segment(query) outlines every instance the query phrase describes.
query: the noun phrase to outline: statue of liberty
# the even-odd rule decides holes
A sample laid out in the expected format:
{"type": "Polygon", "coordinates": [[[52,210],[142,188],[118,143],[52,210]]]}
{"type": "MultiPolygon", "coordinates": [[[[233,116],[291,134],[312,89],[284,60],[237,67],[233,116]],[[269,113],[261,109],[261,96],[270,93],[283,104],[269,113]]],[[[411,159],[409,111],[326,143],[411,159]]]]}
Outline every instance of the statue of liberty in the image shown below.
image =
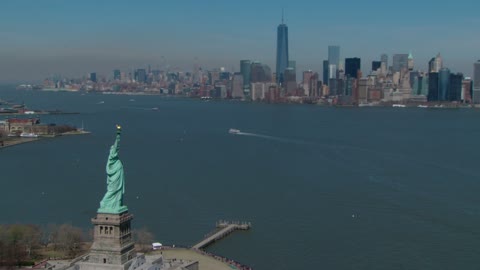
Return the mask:
{"type": "Polygon", "coordinates": [[[104,196],[100,203],[100,208],[98,209],[98,213],[119,214],[124,212],[128,210],[126,206],[123,205],[123,195],[125,192],[125,181],[123,167],[122,163],[118,156],[119,150],[119,146],[121,130],[121,126],[117,125],[117,130],[116,139],[113,145],[111,146],[107,163],[106,167],[107,179],[107,191],[104,196]]]}

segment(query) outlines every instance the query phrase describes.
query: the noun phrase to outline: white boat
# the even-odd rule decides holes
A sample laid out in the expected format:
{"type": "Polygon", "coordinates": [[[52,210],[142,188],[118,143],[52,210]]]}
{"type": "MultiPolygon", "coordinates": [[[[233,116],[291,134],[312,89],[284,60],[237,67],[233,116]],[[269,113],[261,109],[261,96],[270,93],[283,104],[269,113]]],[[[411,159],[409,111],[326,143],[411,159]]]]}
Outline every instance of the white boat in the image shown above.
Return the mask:
{"type": "Polygon", "coordinates": [[[239,134],[240,132],[240,130],[236,129],[230,128],[228,132],[231,134],[239,134]]]}
{"type": "Polygon", "coordinates": [[[20,137],[27,138],[37,138],[38,136],[38,135],[34,133],[30,133],[22,132],[20,135],[20,137]]]}
{"type": "Polygon", "coordinates": [[[428,105],[418,105],[418,108],[428,108],[428,105]]]}
{"type": "Polygon", "coordinates": [[[374,105],[371,103],[362,103],[358,104],[358,107],[371,107],[374,105]]]}
{"type": "Polygon", "coordinates": [[[407,106],[403,104],[393,104],[392,107],[406,108],[405,107],[407,106]]]}

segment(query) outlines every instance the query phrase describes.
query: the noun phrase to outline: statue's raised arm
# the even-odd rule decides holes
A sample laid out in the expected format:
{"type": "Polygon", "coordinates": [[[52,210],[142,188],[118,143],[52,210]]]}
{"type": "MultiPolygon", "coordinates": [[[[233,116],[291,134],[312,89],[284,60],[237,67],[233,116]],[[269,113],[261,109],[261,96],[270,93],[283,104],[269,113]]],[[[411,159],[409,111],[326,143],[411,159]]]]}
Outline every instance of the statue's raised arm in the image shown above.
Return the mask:
{"type": "Polygon", "coordinates": [[[106,166],[107,180],[107,191],[104,196],[100,203],[100,207],[98,210],[99,213],[107,213],[116,214],[121,213],[127,211],[127,207],[123,205],[123,195],[125,191],[125,180],[124,176],[123,165],[118,155],[120,147],[119,143],[121,134],[121,127],[117,124],[117,129],[116,138],[114,144],[110,148],[109,156],[107,162],[106,166]]]}

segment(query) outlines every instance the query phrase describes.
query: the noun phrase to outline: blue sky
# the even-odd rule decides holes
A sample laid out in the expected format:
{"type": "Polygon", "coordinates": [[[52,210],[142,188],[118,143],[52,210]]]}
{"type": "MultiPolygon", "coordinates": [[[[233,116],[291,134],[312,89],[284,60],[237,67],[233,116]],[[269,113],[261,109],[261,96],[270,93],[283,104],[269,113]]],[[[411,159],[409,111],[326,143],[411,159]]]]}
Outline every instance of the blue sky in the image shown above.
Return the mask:
{"type": "Polygon", "coordinates": [[[363,70],[367,71],[372,60],[378,59],[381,53],[393,54],[413,52],[417,69],[424,70],[429,59],[440,52],[444,59],[444,63],[452,70],[471,75],[473,63],[480,58],[480,37],[478,33],[480,2],[470,0],[448,1],[356,1],[352,0],[334,1],[219,1],[182,0],[160,1],[131,1],[107,0],[101,1],[85,0],[81,1],[53,0],[8,0],[0,2],[0,81],[26,81],[39,80],[54,73],[79,77],[93,70],[108,76],[115,67],[125,70],[143,67],[149,65],[190,70],[195,62],[205,68],[224,67],[238,71],[240,59],[258,60],[275,68],[276,27],[280,23],[282,6],[284,6],[289,33],[290,58],[297,61],[297,69],[302,70],[310,69],[321,72],[321,63],[327,56],[327,45],[341,45],[341,57],[361,57],[363,70]]]}

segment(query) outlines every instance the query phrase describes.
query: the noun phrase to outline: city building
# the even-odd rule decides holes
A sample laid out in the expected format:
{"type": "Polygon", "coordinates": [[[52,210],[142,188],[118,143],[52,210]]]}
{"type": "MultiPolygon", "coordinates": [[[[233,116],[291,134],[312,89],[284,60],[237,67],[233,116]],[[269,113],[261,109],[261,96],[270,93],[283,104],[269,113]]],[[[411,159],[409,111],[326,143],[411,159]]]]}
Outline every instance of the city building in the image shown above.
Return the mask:
{"type": "Polygon", "coordinates": [[[360,58],[346,58],[345,61],[345,75],[350,78],[357,78],[357,74],[360,69],[361,71],[361,62],[360,58]]]}
{"type": "Polygon", "coordinates": [[[439,99],[439,73],[435,72],[430,72],[428,78],[428,93],[427,97],[428,101],[438,101],[439,99]]]}
{"type": "Polygon", "coordinates": [[[414,61],[412,53],[410,52],[408,56],[408,62],[407,67],[408,65],[408,70],[411,71],[414,69],[414,61]]]}
{"type": "Polygon", "coordinates": [[[113,72],[113,79],[116,80],[121,80],[121,71],[119,69],[115,69],[113,72]]]}
{"type": "Polygon", "coordinates": [[[93,72],[89,74],[89,80],[93,82],[97,82],[97,76],[96,72],[93,72]]]}
{"type": "Polygon", "coordinates": [[[480,60],[478,60],[475,64],[474,62],[473,79],[473,102],[476,104],[480,104],[480,60]]]}
{"type": "Polygon", "coordinates": [[[272,80],[272,76],[270,67],[257,61],[255,61],[251,63],[250,80],[251,83],[262,82],[271,82],[272,80]]]}
{"type": "Polygon", "coordinates": [[[330,79],[334,78],[338,78],[336,73],[339,68],[340,64],[340,46],[333,45],[329,45],[331,46],[328,46],[328,53],[329,73],[329,77],[330,79]],[[333,72],[335,73],[330,73],[333,72]]]}
{"type": "Polygon", "coordinates": [[[328,85],[329,75],[329,64],[328,60],[324,60],[323,63],[323,83],[324,85],[328,85]]]}
{"type": "Polygon", "coordinates": [[[285,90],[286,94],[292,96],[292,95],[296,95],[297,86],[296,77],[296,73],[294,69],[290,67],[289,67],[285,69],[285,76],[284,80],[285,90]]]}
{"type": "Polygon", "coordinates": [[[240,63],[240,71],[243,77],[243,85],[244,92],[248,95],[251,79],[250,81],[251,75],[251,61],[249,60],[241,60],[240,63]]]}
{"type": "Polygon", "coordinates": [[[310,89],[311,81],[312,76],[314,75],[313,71],[309,70],[303,72],[303,82],[302,80],[304,92],[305,96],[310,96],[310,92],[313,90],[317,90],[315,89],[310,89]]]}
{"type": "Polygon", "coordinates": [[[402,70],[407,69],[408,69],[408,54],[396,54],[392,56],[394,57],[393,58],[392,70],[395,74],[395,72],[402,72],[402,70]]]}
{"type": "Polygon", "coordinates": [[[448,99],[448,95],[450,83],[450,70],[447,68],[442,68],[439,72],[439,78],[438,91],[439,95],[438,100],[441,101],[447,101],[448,99]]]}
{"type": "Polygon", "coordinates": [[[472,103],[473,89],[473,82],[471,78],[467,77],[462,82],[462,94],[461,99],[462,99],[464,103],[472,103]]]}
{"type": "Polygon", "coordinates": [[[136,81],[140,83],[145,83],[147,79],[147,74],[145,69],[137,69],[135,72],[136,77],[135,78],[136,81]]]}
{"type": "Polygon", "coordinates": [[[450,101],[456,101],[460,102],[462,99],[462,84],[464,77],[462,73],[453,74],[453,72],[450,76],[449,82],[449,86],[447,94],[447,100],[450,101]]]}
{"type": "Polygon", "coordinates": [[[381,68],[382,62],[380,61],[372,61],[372,66],[371,71],[376,71],[381,68]]]}
{"type": "Polygon", "coordinates": [[[243,99],[245,98],[244,91],[243,74],[241,73],[234,73],[231,83],[232,83],[232,88],[231,86],[232,92],[232,98],[237,99],[243,99]]]}
{"type": "Polygon", "coordinates": [[[439,52],[436,57],[432,58],[429,62],[429,72],[440,72],[440,71],[443,67],[443,61],[441,56],[439,52]]]}
{"type": "Polygon", "coordinates": [[[283,13],[282,16],[282,20],[281,24],[277,27],[277,44],[276,65],[276,69],[277,83],[282,84],[284,81],[284,73],[289,64],[288,43],[288,29],[287,25],[283,21],[283,13]]]}
{"type": "Polygon", "coordinates": [[[386,70],[387,68],[388,70],[389,65],[388,67],[388,55],[386,54],[382,54],[381,57],[381,63],[384,64],[386,70]]]}

